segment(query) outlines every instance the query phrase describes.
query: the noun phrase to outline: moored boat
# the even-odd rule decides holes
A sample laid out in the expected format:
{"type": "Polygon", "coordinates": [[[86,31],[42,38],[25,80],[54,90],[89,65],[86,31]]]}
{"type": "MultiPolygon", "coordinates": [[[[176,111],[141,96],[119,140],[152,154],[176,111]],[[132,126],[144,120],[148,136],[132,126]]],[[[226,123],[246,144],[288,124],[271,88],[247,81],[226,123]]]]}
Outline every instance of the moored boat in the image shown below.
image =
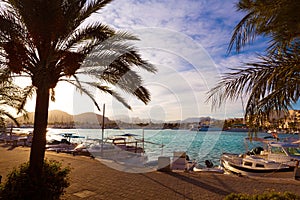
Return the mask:
{"type": "Polygon", "coordinates": [[[209,129],[209,125],[201,125],[198,130],[199,131],[208,131],[209,129]]]}
{"type": "Polygon", "coordinates": [[[260,147],[255,148],[245,154],[239,154],[223,153],[220,160],[223,167],[227,170],[238,174],[251,176],[256,175],[260,176],[267,173],[286,172],[293,171],[297,164],[300,160],[300,148],[299,144],[295,144],[287,142],[267,142],[267,151],[260,147]]]}
{"type": "Polygon", "coordinates": [[[86,137],[78,135],[77,133],[63,132],[59,132],[55,133],[50,131],[46,133],[46,142],[47,140],[46,147],[45,145],[46,150],[51,151],[61,152],[68,153],[72,153],[74,149],[77,145],[76,143],[84,139],[86,137]]]}
{"type": "Polygon", "coordinates": [[[222,167],[226,170],[233,173],[241,175],[250,176],[263,176],[267,174],[279,172],[290,172],[294,170],[294,168],[286,164],[269,160],[253,155],[243,155],[227,153],[223,153],[220,160],[221,164],[222,167]]]}
{"type": "Polygon", "coordinates": [[[283,163],[288,165],[292,167],[295,167],[296,162],[294,161],[300,161],[300,144],[293,143],[289,142],[270,142],[269,144],[268,142],[268,147],[267,151],[264,151],[261,156],[263,156],[267,157],[268,160],[274,160],[272,161],[283,163]]]}
{"type": "Polygon", "coordinates": [[[230,127],[224,131],[233,132],[249,132],[249,128],[245,125],[247,124],[235,124],[231,127],[230,127]]]}
{"type": "Polygon", "coordinates": [[[73,153],[74,155],[88,152],[92,157],[103,160],[108,160],[113,161],[118,163],[122,163],[127,165],[142,166],[145,164],[148,159],[146,154],[144,154],[144,150],[143,145],[144,140],[135,138],[136,135],[127,133],[127,134],[120,135],[112,137],[108,137],[105,141],[99,140],[91,140],[79,145],[74,149],[73,153]]]}

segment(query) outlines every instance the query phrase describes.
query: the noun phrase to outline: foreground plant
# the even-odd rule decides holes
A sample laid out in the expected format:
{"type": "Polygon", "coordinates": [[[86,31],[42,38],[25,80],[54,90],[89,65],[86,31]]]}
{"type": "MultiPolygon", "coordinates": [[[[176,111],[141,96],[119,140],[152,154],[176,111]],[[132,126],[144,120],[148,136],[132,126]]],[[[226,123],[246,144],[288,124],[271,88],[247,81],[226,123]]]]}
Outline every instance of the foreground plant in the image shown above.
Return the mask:
{"type": "Polygon", "coordinates": [[[68,167],[63,168],[61,163],[53,160],[45,160],[43,167],[43,173],[38,181],[31,178],[29,172],[29,162],[25,163],[19,166],[19,168],[15,169],[7,175],[7,181],[3,185],[0,195],[3,199],[21,200],[28,199],[39,199],[52,200],[59,199],[64,193],[65,188],[69,186],[68,176],[70,172],[70,168],[68,167]]]}

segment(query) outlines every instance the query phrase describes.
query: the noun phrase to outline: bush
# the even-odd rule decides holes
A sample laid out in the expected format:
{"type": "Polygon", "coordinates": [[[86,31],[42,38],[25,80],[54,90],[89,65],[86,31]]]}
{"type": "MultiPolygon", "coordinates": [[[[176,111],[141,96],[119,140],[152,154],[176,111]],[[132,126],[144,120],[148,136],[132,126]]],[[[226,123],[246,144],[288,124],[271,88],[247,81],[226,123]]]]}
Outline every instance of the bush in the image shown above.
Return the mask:
{"type": "Polygon", "coordinates": [[[225,197],[225,200],[300,200],[300,196],[297,195],[289,192],[279,193],[281,192],[265,192],[262,194],[257,194],[253,195],[245,194],[239,194],[233,193],[225,197]]]}
{"type": "Polygon", "coordinates": [[[19,166],[19,168],[15,169],[7,175],[7,180],[2,187],[0,193],[0,198],[5,199],[16,200],[37,199],[54,200],[59,199],[62,194],[64,194],[64,189],[69,186],[69,179],[68,175],[70,171],[70,167],[62,168],[62,164],[57,161],[53,160],[45,160],[43,168],[43,174],[39,182],[32,181],[29,175],[29,162],[23,164],[19,166]]]}

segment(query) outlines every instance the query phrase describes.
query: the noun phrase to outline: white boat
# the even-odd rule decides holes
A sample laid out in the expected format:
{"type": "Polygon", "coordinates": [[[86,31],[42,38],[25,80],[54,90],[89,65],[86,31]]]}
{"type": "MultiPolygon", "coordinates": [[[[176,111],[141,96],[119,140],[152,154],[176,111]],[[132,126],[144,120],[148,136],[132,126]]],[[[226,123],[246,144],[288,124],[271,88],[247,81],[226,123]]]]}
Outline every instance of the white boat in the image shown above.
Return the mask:
{"type": "Polygon", "coordinates": [[[286,164],[292,167],[295,167],[296,162],[294,161],[300,161],[300,144],[288,142],[269,142],[268,145],[267,151],[264,151],[258,155],[269,160],[286,164]]]}
{"type": "Polygon", "coordinates": [[[47,142],[45,147],[47,151],[54,151],[58,153],[60,152],[69,153],[73,153],[74,148],[77,146],[76,143],[84,139],[86,137],[82,136],[81,136],[74,132],[75,133],[65,132],[53,132],[49,131],[46,135],[46,140],[47,142]]]}
{"type": "Polygon", "coordinates": [[[214,166],[212,162],[208,160],[205,160],[205,166],[198,164],[197,164],[193,167],[193,171],[198,172],[205,172],[220,173],[224,173],[224,169],[220,166],[214,166]]]}
{"type": "Polygon", "coordinates": [[[78,133],[74,132],[56,132],[49,130],[46,134],[46,139],[48,144],[55,143],[71,143],[82,141],[85,139],[85,136],[80,136],[78,133]]]}
{"type": "Polygon", "coordinates": [[[107,160],[126,165],[130,165],[134,166],[141,167],[147,162],[148,158],[144,153],[144,149],[142,145],[144,141],[135,138],[133,134],[125,134],[108,138],[104,141],[100,140],[94,140],[88,141],[79,145],[74,149],[73,153],[74,155],[78,154],[87,153],[87,152],[93,157],[102,160],[102,161],[107,160]]]}
{"type": "Polygon", "coordinates": [[[226,170],[233,173],[246,176],[263,176],[267,174],[279,172],[290,172],[294,170],[294,168],[286,164],[269,160],[264,159],[264,158],[252,155],[243,155],[235,154],[225,153],[221,155],[220,163],[221,161],[221,166],[226,170]]]}
{"type": "Polygon", "coordinates": [[[256,148],[250,151],[245,154],[238,154],[224,153],[221,157],[220,161],[222,166],[227,170],[238,174],[251,176],[256,175],[261,175],[269,173],[293,171],[296,165],[296,161],[300,161],[300,148],[299,144],[295,144],[286,142],[269,142],[268,145],[267,150],[263,150],[262,148],[256,148]]]}

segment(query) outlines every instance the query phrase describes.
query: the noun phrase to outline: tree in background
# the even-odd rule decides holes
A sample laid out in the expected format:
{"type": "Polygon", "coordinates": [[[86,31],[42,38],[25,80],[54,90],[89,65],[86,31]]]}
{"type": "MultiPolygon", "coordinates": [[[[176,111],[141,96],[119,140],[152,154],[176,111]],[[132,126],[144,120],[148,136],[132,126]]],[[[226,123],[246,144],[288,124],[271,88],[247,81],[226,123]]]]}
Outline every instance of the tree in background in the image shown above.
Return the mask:
{"type": "Polygon", "coordinates": [[[242,95],[248,98],[245,110],[245,117],[250,123],[258,125],[273,111],[286,111],[291,108],[299,100],[300,92],[300,2],[291,0],[241,0],[236,4],[238,11],[244,11],[245,16],[236,26],[229,45],[228,51],[230,52],[234,47],[238,53],[247,44],[252,42],[258,36],[262,36],[269,39],[268,46],[265,51],[265,55],[258,55],[258,62],[244,63],[243,67],[235,69],[231,68],[231,72],[225,74],[217,85],[209,91],[208,100],[212,101],[213,105],[219,106],[227,100],[238,100],[242,95]]]}
{"type": "Polygon", "coordinates": [[[26,94],[36,93],[36,101],[33,138],[30,155],[30,176],[37,181],[42,173],[45,150],[49,99],[55,100],[55,87],[59,81],[66,81],[73,85],[81,92],[89,96],[99,109],[95,96],[90,92],[92,87],[113,96],[127,107],[130,108],[125,99],[120,96],[111,86],[118,88],[125,92],[134,96],[146,104],[150,99],[150,93],[143,85],[142,77],[134,71],[135,67],[151,72],[155,72],[156,68],[143,59],[129,42],[139,39],[127,32],[117,31],[99,22],[86,23],[89,17],[111,2],[111,0],[53,0],[49,1],[37,0],[2,0],[1,4],[0,21],[0,41],[2,68],[9,70],[10,74],[28,77],[32,79],[32,84],[24,89],[26,94]],[[92,77],[92,81],[88,81],[85,77],[92,77]]]}
{"type": "Polygon", "coordinates": [[[0,75],[1,73],[0,80],[0,129],[4,129],[7,127],[6,120],[9,119],[17,125],[19,125],[19,124],[15,117],[15,116],[11,113],[16,111],[17,114],[23,114],[26,118],[26,112],[23,108],[24,106],[22,103],[22,98],[23,96],[22,89],[13,83],[12,81],[2,69],[0,69],[0,75]]]}

